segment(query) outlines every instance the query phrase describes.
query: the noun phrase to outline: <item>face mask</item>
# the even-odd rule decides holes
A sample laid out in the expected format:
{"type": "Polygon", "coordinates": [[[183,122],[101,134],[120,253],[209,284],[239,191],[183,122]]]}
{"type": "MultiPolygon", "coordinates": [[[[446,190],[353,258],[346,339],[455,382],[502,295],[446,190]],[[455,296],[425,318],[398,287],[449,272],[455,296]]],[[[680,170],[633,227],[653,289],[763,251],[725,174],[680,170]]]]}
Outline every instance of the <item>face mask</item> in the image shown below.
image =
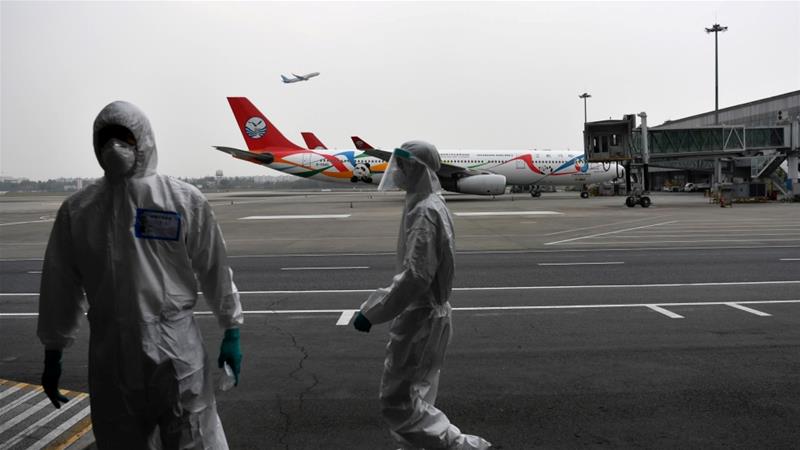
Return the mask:
{"type": "Polygon", "coordinates": [[[136,159],[135,146],[112,137],[101,149],[101,158],[107,175],[113,178],[118,178],[128,174],[133,169],[136,159]]]}

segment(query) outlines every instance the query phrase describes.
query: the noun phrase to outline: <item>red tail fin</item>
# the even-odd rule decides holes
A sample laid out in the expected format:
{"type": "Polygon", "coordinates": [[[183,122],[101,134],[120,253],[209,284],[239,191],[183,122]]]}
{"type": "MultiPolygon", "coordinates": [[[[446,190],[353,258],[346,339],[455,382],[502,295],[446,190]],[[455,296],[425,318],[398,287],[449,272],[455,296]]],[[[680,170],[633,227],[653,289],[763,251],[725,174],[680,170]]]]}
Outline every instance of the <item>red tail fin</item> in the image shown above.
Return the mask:
{"type": "Polygon", "coordinates": [[[361,150],[374,149],[371,145],[365,142],[364,140],[357,136],[352,136],[351,139],[353,142],[356,148],[357,149],[361,150]]]}
{"type": "Polygon", "coordinates": [[[228,100],[242,134],[249,150],[254,151],[270,149],[302,149],[290,141],[245,97],[228,97],[228,100]]]}
{"type": "Polygon", "coordinates": [[[300,132],[306,144],[309,149],[328,149],[312,132],[300,132]]]}

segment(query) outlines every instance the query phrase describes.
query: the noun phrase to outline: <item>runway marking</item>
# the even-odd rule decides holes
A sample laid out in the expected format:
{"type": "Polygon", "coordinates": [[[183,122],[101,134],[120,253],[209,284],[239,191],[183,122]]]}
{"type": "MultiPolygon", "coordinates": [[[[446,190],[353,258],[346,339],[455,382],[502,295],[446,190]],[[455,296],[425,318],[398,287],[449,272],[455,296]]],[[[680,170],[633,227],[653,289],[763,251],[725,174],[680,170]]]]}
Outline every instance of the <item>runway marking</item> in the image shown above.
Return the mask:
{"type": "Polygon", "coordinates": [[[279,270],[286,271],[311,270],[358,270],[369,269],[369,266],[343,266],[339,267],[335,266],[331,266],[327,267],[284,267],[279,270]]]}
{"type": "Polygon", "coordinates": [[[659,223],[636,227],[619,230],[591,235],[587,236],[579,237],[558,241],[547,243],[544,245],[552,245],[575,241],[577,240],[586,239],[613,234],[615,234],[633,230],[665,225],[679,222],[676,220],[672,221],[664,222],[659,223]]]}
{"type": "Polygon", "coordinates": [[[780,261],[800,261],[800,258],[781,258],[780,261]]]}
{"type": "MultiPolygon", "coordinates": [[[[0,392],[0,400],[1,400],[5,397],[10,395],[17,391],[18,391],[23,387],[27,385],[23,383],[18,383],[13,386],[2,392],[0,392]]],[[[7,380],[3,380],[3,384],[7,384],[4,382],[7,380]]]]}
{"type": "MultiPolygon", "coordinates": [[[[686,237],[686,234],[644,234],[639,234],[624,236],[614,236],[609,238],[624,239],[635,239],[637,238],[642,239],[661,238],[686,237]]],[[[742,232],[730,233],[726,232],[725,237],[748,236],[786,236],[788,233],[768,233],[742,232]]],[[[715,235],[722,234],[718,231],[714,231],[715,235]]],[[[752,240],[750,239],[739,239],[742,240],[752,240]]],[[[696,236],[701,238],[706,236],[696,236]]],[[[696,232],[691,234],[697,234],[696,232]]],[[[708,237],[714,237],[713,235],[708,237]]]]}
{"type": "MultiPolygon", "coordinates": [[[[538,310],[585,309],[644,308],[649,308],[667,316],[678,315],[667,310],[663,307],[696,306],[717,306],[721,305],[730,306],[731,302],[676,302],[673,303],[590,304],[556,305],[529,305],[507,306],[467,307],[456,307],[451,309],[455,311],[505,311],[538,310]]],[[[342,320],[343,314],[358,310],[346,309],[295,309],[293,310],[258,310],[242,311],[246,315],[286,315],[309,314],[331,314],[338,315],[337,323],[342,320]]],[[[735,305],[750,304],[791,304],[800,303],[800,299],[791,299],[787,300],[768,300],[736,301],[735,305]]],[[[36,317],[38,313],[0,313],[0,317],[4,316],[27,317],[36,317]]],[[[195,311],[194,316],[213,316],[212,311],[195,311]]]]}
{"type": "Polygon", "coordinates": [[[1,416],[12,410],[29,399],[37,395],[42,392],[42,387],[38,387],[33,390],[25,394],[1,408],[0,409],[0,416],[1,416]]]}
{"type": "Polygon", "coordinates": [[[48,222],[52,222],[55,220],[53,219],[45,219],[43,220],[28,221],[20,222],[4,223],[0,223],[0,226],[9,226],[26,224],[41,223],[48,222]]]}
{"type": "MultiPolygon", "coordinates": [[[[800,241],[800,238],[772,239],[768,238],[738,239],[715,239],[693,240],[652,240],[648,238],[647,243],[667,244],[668,243],[698,243],[721,242],[751,242],[753,241],[764,242],[800,241]]],[[[618,242],[573,242],[572,245],[618,245],[618,242]]],[[[646,238],[646,236],[637,236],[639,237],[646,238]]],[[[544,245],[550,245],[549,243],[544,245]]]]}
{"type": "Polygon", "coordinates": [[[352,214],[329,214],[325,215],[284,215],[262,216],[250,216],[239,218],[239,220],[280,220],[303,219],[324,219],[345,218],[349,218],[352,214]]]}
{"type": "Polygon", "coordinates": [[[29,271],[26,273],[31,274],[42,274],[42,271],[29,271]]]}
{"type": "Polygon", "coordinates": [[[506,216],[531,215],[561,215],[564,213],[553,211],[488,211],[484,212],[458,212],[452,213],[456,216],[463,217],[506,216]]]}
{"type": "Polygon", "coordinates": [[[730,302],[732,303],[726,303],[726,305],[744,311],[754,314],[758,316],[767,317],[771,316],[771,314],[766,313],[750,308],[740,305],[741,304],[730,302]]]}
{"type": "Polygon", "coordinates": [[[672,312],[666,309],[656,305],[652,304],[650,304],[644,305],[652,310],[667,316],[668,317],[675,319],[683,319],[684,317],[678,314],[672,312]]]}
{"type": "Polygon", "coordinates": [[[560,231],[546,234],[543,236],[549,236],[567,233],[585,230],[623,224],[638,222],[645,220],[653,220],[653,217],[645,217],[647,218],[638,219],[629,221],[617,222],[592,226],[573,229],[560,231]]]}
{"type": "MultiPolygon", "coordinates": [[[[619,284],[597,285],[550,285],[528,286],[501,286],[479,287],[455,287],[452,291],[494,291],[557,290],[580,289],[596,289],[644,288],[697,287],[725,286],[785,285],[800,284],[800,280],[782,280],[778,281],[725,282],[670,283],[644,284],[619,284]]],[[[273,290],[239,291],[239,295],[308,294],[369,293],[376,289],[320,289],[318,290],[273,290]]],[[[33,296],[38,296],[38,293],[0,293],[0,297],[33,296]]],[[[12,316],[16,314],[24,315],[29,313],[5,313],[4,315],[12,316]]]]}
{"type": "MultiPolygon", "coordinates": [[[[9,429],[10,429],[30,416],[36,413],[40,410],[47,406],[52,404],[49,398],[45,398],[34,405],[26,409],[20,413],[16,416],[10,419],[0,426],[0,435],[9,429]]],[[[0,449],[8,448],[2,446],[4,445],[0,445],[0,449]]],[[[8,445],[9,449],[12,445],[8,445]]],[[[71,402],[67,402],[68,405],[71,402]]]]}
{"type": "MultiPolygon", "coordinates": [[[[91,408],[88,406],[77,413],[71,418],[55,428],[49,433],[33,444],[28,450],[40,449],[44,447],[84,418],[89,415],[91,408]]],[[[78,435],[72,437],[72,442],[74,442],[84,434],[89,431],[90,425],[78,432],[78,435]]]]}
{"type": "Polygon", "coordinates": [[[539,263],[536,265],[543,266],[566,266],[587,265],[617,265],[624,264],[624,262],[573,262],[571,263],[539,263]]]}
{"type": "MultiPolygon", "coordinates": [[[[639,247],[595,249],[576,249],[572,248],[550,249],[500,250],[467,250],[457,251],[456,255],[480,255],[503,254],[531,254],[580,253],[604,252],[616,251],[620,252],[643,251],[674,251],[697,250],[730,250],[747,249],[800,248],[798,245],[769,245],[763,246],[744,245],[740,246],[720,246],[668,247],[639,247]]],[[[287,258],[352,257],[375,256],[393,256],[396,252],[376,252],[374,253],[309,253],[293,254],[229,255],[228,259],[269,258],[287,258]]],[[[0,259],[0,262],[31,261],[42,261],[39,259],[0,259]]]]}
{"type": "MultiPolygon", "coordinates": [[[[0,449],[4,450],[12,447],[22,440],[32,432],[51,421],[80,402],[89,395],[82,393],[62,405],[60,409],[55,410],[38,421],[28,427],[24,430],[18,433],[1,446],[0,449]]],[[[46,399],[39,403],[51,404],[49,399],[46,399]]],[[[24,414],[33,409],[32,408],[23,413],[24,414]]],[[[89,410],[88,406],[83,410],[89,410]]],[[[84,413],[82,411],[77,414],[84,413]]]]}
{"type": "Polygon", "coordinates": [[[348,326],[353,317],[358,311],[359,310],[343,310],[336,324],[338,326],[348,326]]]}

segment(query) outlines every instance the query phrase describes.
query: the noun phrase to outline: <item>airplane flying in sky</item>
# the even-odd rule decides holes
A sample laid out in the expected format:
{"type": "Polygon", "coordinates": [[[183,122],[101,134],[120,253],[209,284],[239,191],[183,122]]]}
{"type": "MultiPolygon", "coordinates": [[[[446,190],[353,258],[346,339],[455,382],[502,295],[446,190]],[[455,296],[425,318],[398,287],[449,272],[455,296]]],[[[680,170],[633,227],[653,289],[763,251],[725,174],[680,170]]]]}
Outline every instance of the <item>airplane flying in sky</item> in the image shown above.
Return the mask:
{"type": "MultiPolygon", "coordinates": [[[[508,185],[541,186],[583,186],[582,197],[588,197],[586,185],[611,181],[624,176],[622,167],[587,163],[582,152],[547,150],[440,150],[442,166],[438,173],[443,188],[449,191],[480,195],[502,195],[508,185]]],[[[357,137],[352,137],[357,149],[349,150],[326,150],[319,140],[306,141],[309,149],[303,148],[291,142],[245,97],[228,97],[228,101],[249,150],[223,146],[214,146],[219,150],[241,159],[292,175],[326,181],[378,184],[391,156],[391,151],[376,149],[357,137]]],[[[537,196],[538,189],[531,193],[537,196]]]]}
{"type": "Polygon", "coordinates": [[[308,81],[309,79],[320,75],[320,72],[314,72],[303,75],[300,75],[292,73],[295,78],[291,78],[281,75],[282,81],[285,83],[293,83],[301,81],[308,81]]]}

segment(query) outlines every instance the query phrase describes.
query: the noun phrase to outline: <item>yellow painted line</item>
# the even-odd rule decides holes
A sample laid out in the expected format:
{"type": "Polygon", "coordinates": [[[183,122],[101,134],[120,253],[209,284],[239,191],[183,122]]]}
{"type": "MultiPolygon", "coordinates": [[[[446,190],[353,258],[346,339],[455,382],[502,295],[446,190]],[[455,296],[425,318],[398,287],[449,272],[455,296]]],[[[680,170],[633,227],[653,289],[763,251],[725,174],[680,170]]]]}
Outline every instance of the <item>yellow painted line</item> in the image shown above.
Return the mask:
{"type": "MultiPolygon", "coordinates": [[[[89,396],[86,394],[82,394],[76,397],[71,398],[69,402],[63,404],[61,408],[54,411],[47,415],[9,439],[6,443],[0,445],[0,449],[5,450],[11,448],[21,441],[36,429],[40,428],[82,401],[85,398],[89,396]]],[[[49,399],[44,400],[49,404],[50,403],[49,399]]]]}
{"type": "Polygon", "coordinates": [[[59,440],[50,444],[49,448],[53,450],[63,450],[70,446],[81,438],[92,429],[91,417],[85,417],[72,428],[72,433],[59,440]]]}

